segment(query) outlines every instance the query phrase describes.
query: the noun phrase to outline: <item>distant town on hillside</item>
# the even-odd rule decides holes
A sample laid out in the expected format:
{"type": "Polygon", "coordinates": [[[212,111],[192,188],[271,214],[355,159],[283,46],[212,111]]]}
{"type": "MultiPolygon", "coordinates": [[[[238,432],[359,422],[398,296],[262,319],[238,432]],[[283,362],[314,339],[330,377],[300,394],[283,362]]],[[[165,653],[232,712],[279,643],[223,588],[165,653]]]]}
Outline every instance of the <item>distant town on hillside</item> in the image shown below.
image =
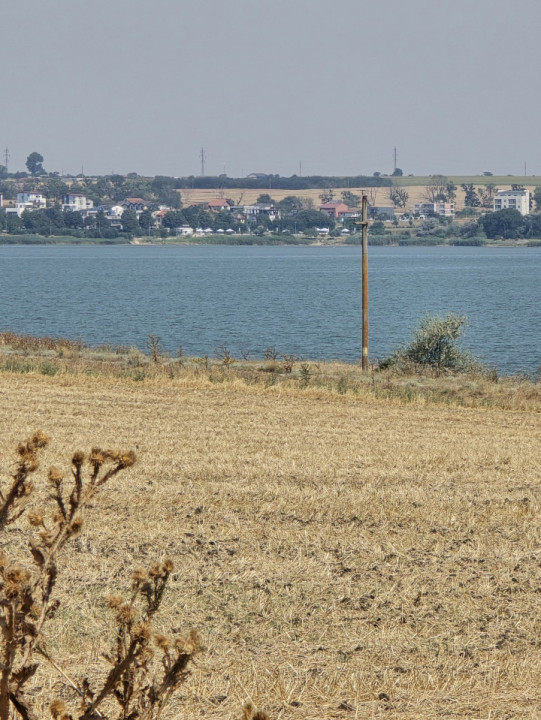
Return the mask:
{"type": "Polygon", "coordinates": [[[383,244],[408,244],[444,241],[454,244],[481,244],[488,239],[524,239],[534,241],[541,238],[541,184],[516,182],[496,184],[490,172],[483,173],[482,181],[455,183],[453,179],[439,174],[424,178],[422,184],[412,176],[406,178],[398,167],[389,177],[377,172],[371,176],[337,177],[288,177],[253,172],[245,178],[230,178],[225,175],[192,177],[142,176],[135,173],[100,176],[65,176],[44,170],[42,155],[35,152],[28,155],[25,172],[9,173],[6,166],[0,166],[0,233],[4,238],[30,235],[95,240],[144,238],[148,240],[221,238],[258,237],[277,241],[323,239],[354,242],[359,231],[362,197],[367,196],[371,242],[383,244]]]}

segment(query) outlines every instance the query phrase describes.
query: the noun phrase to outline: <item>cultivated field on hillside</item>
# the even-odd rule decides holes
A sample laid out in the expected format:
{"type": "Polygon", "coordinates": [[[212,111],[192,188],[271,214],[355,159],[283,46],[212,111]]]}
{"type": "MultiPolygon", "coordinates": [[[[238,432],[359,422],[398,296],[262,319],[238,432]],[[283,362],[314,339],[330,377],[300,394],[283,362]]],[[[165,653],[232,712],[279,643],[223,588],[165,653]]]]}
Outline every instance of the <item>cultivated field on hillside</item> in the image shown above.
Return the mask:
{"type": "MultiPolygon", "coordinates": [[[[236,204],[243,205],[254,204],[261,194],[269,194],[276,203],[287,196],[295,195],[312,200],[315,210],[322,204],[320,197],[323,191],[319,189],[297,190],[278,190],[271,187],[265,190],[243,189],[183,189],[179,191],[182,198],[183,205],[188,206],[194,204],[205,204],[214,199],[232,199],[236,204]]],[[[389,187],[367,188],[347,187],[349,188],[333,188],[334,200],[340,201],[342,191],[349,191],[360,196],[364,193],[368,196],[370,204],[381,206],[387,205],[392,206],[389,196],[389,187]]],[[[413,211],[414,204],[420,202],[426,202],[424,195],[427,178],[421,183],[415,182],[410,185],[409,180],[417,180],[417,178],[397,178],[398,184],[407,190],[409,196],[405,211],[413,211]]],[[[456,208],[460,211],[464,206],[464,198],[465,194],[459,184],[456,191],[456,208]]],[[[494,181],[499,190],[510,189],[513,178],[507,178],[501,183],[496,182],[502,178],[487,178],[494,181]]],[[[532,185],[528,185],[527,188],[533,193],[536,187],[532,185]]],[[[469,182],[468,178],[464,178],[465,182],[469,182]]]]}
{"type": "MultiPolygon", "coordinates": [[[[39,427],[52,437],[41,465],[58,464],[68,471],[72,451],[96,446],[135,449],[139,461],[96,500],[90,519],[62,562],[60,584],[61,609],[50,627],[49,648],[65,672],[74,678],[84,671],[95,677],[107,669],[100,656],[107,638],[105,596],[128,587],[132,569],[171,556],[177,569],[165,602],[162,630],[175,633],[198,628],[205,646],[167,717],[240,718],[242,704],[249,699],[275,719],[384,718],[395,720],[438,718],[538,718],[541,713],[541,683],[539,594],[541,587],[541,417],[539,413],[417,404],[363,397],[220,382],[137,381],[103,376],[0,372],[0,475],[4,482],[13,466],[15,444],[39,427]]],[[[50,692],[71,698],[66,681],[53,669],[36,674],[33,691],[45,700],[50,692]]],[[[8,534],[12,544],[20,543],[24,520],[8,534]]]]}

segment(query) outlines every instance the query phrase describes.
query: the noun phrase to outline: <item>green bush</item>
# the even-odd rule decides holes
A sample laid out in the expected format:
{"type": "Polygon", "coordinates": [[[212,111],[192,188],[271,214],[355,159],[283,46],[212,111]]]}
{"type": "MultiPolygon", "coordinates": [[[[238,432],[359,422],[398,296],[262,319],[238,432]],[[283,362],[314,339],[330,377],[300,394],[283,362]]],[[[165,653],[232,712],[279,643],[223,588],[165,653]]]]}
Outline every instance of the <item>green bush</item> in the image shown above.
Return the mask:
{"type": "Polygon", "coordinates": [[[439,371],[444,370],[459,372],[466,372],[482,368],[481,364],[466,351],[457,346],[457,340],[462,334],[467,322],[467,317],[450,313],[443,317],[427,316],[423,318],[409,345],[396,351],[380,364],[380,368],[391,367],[395,366],[404,368],[410,366],[430,367],[439,371]]]}

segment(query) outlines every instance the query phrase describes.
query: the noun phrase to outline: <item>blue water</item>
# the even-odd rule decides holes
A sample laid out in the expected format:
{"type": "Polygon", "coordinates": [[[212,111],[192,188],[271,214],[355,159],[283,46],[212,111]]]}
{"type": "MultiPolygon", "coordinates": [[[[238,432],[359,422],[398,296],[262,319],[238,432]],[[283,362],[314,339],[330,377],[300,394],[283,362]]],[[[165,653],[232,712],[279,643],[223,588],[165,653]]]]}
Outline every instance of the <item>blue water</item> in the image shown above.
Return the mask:
{"type": "MultiPolygon", "coordinates": [[[[270,345],[282,352],[312,359],[340,359],[356,363],[361,356],[361,310],[360,247],[99,246],[0,246],[0,329],[21,333],[78,338],[93,346],[103,343],[138,346],[143,350],[149,333],[161,336],[163,348],[175,354],[180,344],[188,355],[214,355],[217,347],[225,343],[235,356],[243,352],[259,358],[270,345]]],[[[541,364],[541,248],[397,248],[375,247],[369,249],[370,359],[381,359],[407,340],[424,314],[444,314],[450,311],[467,315],[470,321],[462,343],[482,360],[504,372],[534,372],[541,364]]]]}

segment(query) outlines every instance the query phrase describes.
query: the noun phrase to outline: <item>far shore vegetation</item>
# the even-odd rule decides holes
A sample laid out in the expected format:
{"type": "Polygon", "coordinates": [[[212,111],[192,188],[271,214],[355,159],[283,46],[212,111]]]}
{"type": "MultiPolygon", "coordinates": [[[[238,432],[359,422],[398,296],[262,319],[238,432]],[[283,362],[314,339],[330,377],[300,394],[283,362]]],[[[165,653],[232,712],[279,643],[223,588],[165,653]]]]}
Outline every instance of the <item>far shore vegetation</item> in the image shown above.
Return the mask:
{"type": "Polygon", "coordinates": [[[359,212],[363,194],[367,196],[370,208],[369,243],[373,245],[408,246],[413,245],[445,245],[474,246],[506,244],[541,246],[541,177],[497,176],[487,171],[475,176],[408,176],[398,167],[389,176],[380,172],[348,177],[302,176],[282,177],[271,174],[255,173],[245,178],[230,178],[224,175],[196,177],[141,176],[136,173],[90,177],[85,175],[65,176],[45,171],[43,155],[34,152],[28,156],[27,171],[11,173],[0,164],[0,244],[24,244],[137,243],[260,244],[356,244],[360,242],[359,212]],[[523,215],[515,209],[493,210],[493,200],[498,190],[527,190],[530,194],[530,213],[523,215]],[[416,212],[414,206],[427,202],[446,202],[457,208],[450,215],[416,212]],[[62,202],[68,194],[86,198],[91,212],[74,209],[62,202]],[[17,196],[22,193],[40,193],[41,201],[15,210],[17,196]],[[351,211],[337,218],[322,211],[322,204],[343,203],[351,211]],[[253,213],[246,213],[246,205],[257,207],[253,213]]]}

